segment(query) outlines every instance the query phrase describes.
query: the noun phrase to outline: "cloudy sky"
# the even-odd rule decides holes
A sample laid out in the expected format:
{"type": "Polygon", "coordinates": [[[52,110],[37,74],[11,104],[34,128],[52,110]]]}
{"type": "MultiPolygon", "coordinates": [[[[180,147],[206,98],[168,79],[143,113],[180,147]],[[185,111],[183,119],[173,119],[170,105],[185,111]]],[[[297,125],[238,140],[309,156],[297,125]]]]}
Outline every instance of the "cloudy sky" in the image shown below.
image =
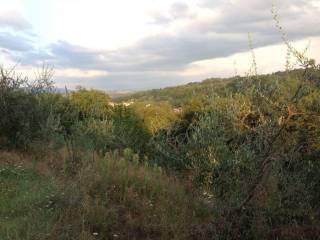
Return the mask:
{"type": "Polygon", "coordinates": [[[308,53],[310,57],[320,60],[320,28],[319,24],[320,8],[320,0],[133,0],[0,0],[0,64],[7,68],[17,64],[20,71],[30,74],[45,62],[54,67],[56,86],[73,88],[78,85],[91,88],[98,88],[108,90],[133,90],[155,88],[186,83],[192,81],[199,81],[209,77],[223,77],[246,73],[250,67],[251,57],[248,47],[248,31],[251,34],[260,74],[284,69],[286,49],[281,43],[281,36],[275,27],[271,12],[273,3],[279,14],[281,22],[289,37],[298,49],[304,49],[306,45],[310,44],[308,53]]]}

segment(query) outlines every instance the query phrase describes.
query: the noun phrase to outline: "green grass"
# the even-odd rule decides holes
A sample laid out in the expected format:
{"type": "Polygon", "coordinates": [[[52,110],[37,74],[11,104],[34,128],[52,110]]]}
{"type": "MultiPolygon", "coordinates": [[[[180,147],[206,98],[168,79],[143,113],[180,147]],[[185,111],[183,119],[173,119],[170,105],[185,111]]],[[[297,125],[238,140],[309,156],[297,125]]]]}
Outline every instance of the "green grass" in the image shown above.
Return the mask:
{"type": "Polygon", "coordinates": [[[58,178],[65,184],[61,187],[56,179],[39,174],[38,170],[16,166],[0,166],[0,240],[27,240],[58,239],[65,240],[86,239],[191,239],[204,239],[191,236],[199,231],[193,228],[201,221],[202,206],[196,204],[192,196],[185,191],[185,186],[175,178],[169,176],[161,168],[149,166],[144,163],[139,163],[138,159],[129,160],[116,154],[109,154],[104,158],[99,158],[84,164],[77,174],[70,178],[58,178]]]}
{"type": "Polygon", "coordinates": [[[3,240],[28,239],[46,239],[50,232],[51,231],[56,214],[55,204],[56,190],[52,180],[39,174],[33,170],[28,169],[24,169],[21,167],[0,167],[0,239],[3,240]]]}

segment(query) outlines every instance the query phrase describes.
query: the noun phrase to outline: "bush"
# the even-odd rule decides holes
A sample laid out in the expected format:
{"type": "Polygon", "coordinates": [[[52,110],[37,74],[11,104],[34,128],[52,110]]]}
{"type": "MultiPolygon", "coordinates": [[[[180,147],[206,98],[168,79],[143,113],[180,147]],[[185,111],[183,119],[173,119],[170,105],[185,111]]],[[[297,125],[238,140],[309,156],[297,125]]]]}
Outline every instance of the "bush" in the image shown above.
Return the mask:
{"type": "Polygon", "coordinates": [[[0,122],[0,136],[6,140],[7,145],[24,149],[27,149],[32,141],[36,139],[40,134],[41,127],[46,121],[48,116],[47,112],[42,113],[40,98],[39,96],[44,92],[50,91],[52,83],[50,82],[48,70],[44,68],[44,72],[35,81],[30,83],[27,78],[22,78],[18,75],[15,74],[13,70],[7,71],[1,68],[0,71],[0,113],[1,117],[0,122]]]}
{"type": "Polygon", "coordinates": [[[112,123],[113,127],[112,133],[114,137],[113,145],[113,149],[124,149],[128,147],[132,149],[138,153],[143,153],[147,151],[147,145],[152,134],[150,133],[142,119],[137,115],[133,109],[125,107],[120,105],[115,107],[113,111],[112,123]]]}
{"type": "Polygon", "coordinates": [[[200,187],[209,191],[212,196],[210,200],[215,207],[214,216],[219,216],[219,221],[215,220],[217,235],[229,238],[263,238],[272,234],[274,229],[278,229],[276,236],[284,238],[286,230],[279,230],[283,226],[294,228],[299,225],[300,236],[314,236],[319,231],[315,228],[320,223],[317,219],[319,206],[319,196],[316,189],[320,180],[316,172],[320,170],[318,162],[319,150],[319,115],[318,101],[320,97],[318,87],[319,79],[317,68],[308,68],[304,71],[298,71],[286,81],[280,83],[273,79],[256,77],[245,81],[237,87],[242,90],[225,97],[213,96],[209,107],[188,124],[183,134],[170,134],[177,132],[176,125],[169,131],[160,133],[158,137],[154,139],[155,160],[158,165],[175,169],[179,171],[188,169],[192,174],[193,182],[200,187]]]}
{"type": "Polygon", "coordinates": [[[109,112],[110,114],[110,108],[109,103],[111,99],[110,98],[105,92],[96,90],[89,90],[82,88],[78,88],[77,90],[72,92],[70,95],[70,101],[79,112],[79,115],[80,119],[92,117],[97,118],[103,119],[109,112]]]}

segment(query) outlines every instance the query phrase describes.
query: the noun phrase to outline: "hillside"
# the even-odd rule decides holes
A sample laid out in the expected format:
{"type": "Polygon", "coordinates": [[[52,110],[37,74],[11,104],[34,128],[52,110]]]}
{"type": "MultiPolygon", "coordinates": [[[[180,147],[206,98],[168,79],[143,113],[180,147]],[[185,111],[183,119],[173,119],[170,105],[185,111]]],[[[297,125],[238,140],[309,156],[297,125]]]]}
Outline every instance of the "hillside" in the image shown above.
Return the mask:
{"type": "MultiPolygon", "coordinates": [[[[219,93],[223,92],[225,88],[230,88],[248,77],[244,77],[236,76],[237,77],[225,78],[212,78],[206,79],[200,82],[194,82],[183,85],[172,87],[168,87],[160,89],[155,89],[130,93],[112,96],[114,102],[126,102],[130,101],[141,102],[169,102],[172,106],[176,107],[180,107],[183,105],[188,103],[192,97],[202,95],[207,96],[213,93],[219,93]]],[[[283,79],[293,76],[302,71],[302,70],[297,69],[286,72],[287,71],[272,73],[274,74],[259,75],[259,78],[270,79],[276,78],[283,79]]]]}
{"type": "Polygon", "coordinates": [[[80,88],[67,94],[52,91],[51,79],[37,79],[31,83],[10,71],[0,70],[0,180],[0,240],[36,240],[49,239],[78,240],[135,239],[148,240],[265,239],[319,239],[320,231],[320,185],[320,67],[315,61],[304,58],[300,62],[303,69],[271,74],[225,79],[209,79],[199,83],[138,93],[128,96],[120,101],[133,99],[137,102],[127,106],[123,104],[112,104],[110,96],[103,91],[80,88]],[[183,111],[175,112],[176,106],[182,106],[183,111]]]}
{"type": "Polygon", "coordinates": [[[320,30],[319,26],[320,0],[269,1],[261,0],[126,1],[76,0],[60,1],[13,0],[2,2],[0,13],[0,240],[320,240],[320,30]]]}

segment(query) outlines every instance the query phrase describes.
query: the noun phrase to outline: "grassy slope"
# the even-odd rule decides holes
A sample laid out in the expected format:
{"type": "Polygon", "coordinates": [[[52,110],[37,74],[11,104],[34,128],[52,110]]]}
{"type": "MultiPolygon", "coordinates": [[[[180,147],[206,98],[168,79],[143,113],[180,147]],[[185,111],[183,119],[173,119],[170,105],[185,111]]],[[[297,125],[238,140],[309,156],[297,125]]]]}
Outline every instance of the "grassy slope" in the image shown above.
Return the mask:
{"type": "Polygon", "coordinates": [[[104,158],[97,159],[93,162],[87,160],[78,173],[70,178],[67,173],[54,177],[54,171],[50,173],[53,177],[48,177],[48,172],[41,174],[42,170],[25,162],[21,164],[5,163],[5,158],[11,155],[5,154],[3,158],[0,151],[0,240],[36,239],[73,239],[191,239],[194,233],[201,239],[206,238],[205,233],[196,228],[206,221],[208,214],[207,206],[196,200],[186,192],[184,183],[167,175],[162,169],[148,166],[117,155],[109,155],[104,158]]]}

